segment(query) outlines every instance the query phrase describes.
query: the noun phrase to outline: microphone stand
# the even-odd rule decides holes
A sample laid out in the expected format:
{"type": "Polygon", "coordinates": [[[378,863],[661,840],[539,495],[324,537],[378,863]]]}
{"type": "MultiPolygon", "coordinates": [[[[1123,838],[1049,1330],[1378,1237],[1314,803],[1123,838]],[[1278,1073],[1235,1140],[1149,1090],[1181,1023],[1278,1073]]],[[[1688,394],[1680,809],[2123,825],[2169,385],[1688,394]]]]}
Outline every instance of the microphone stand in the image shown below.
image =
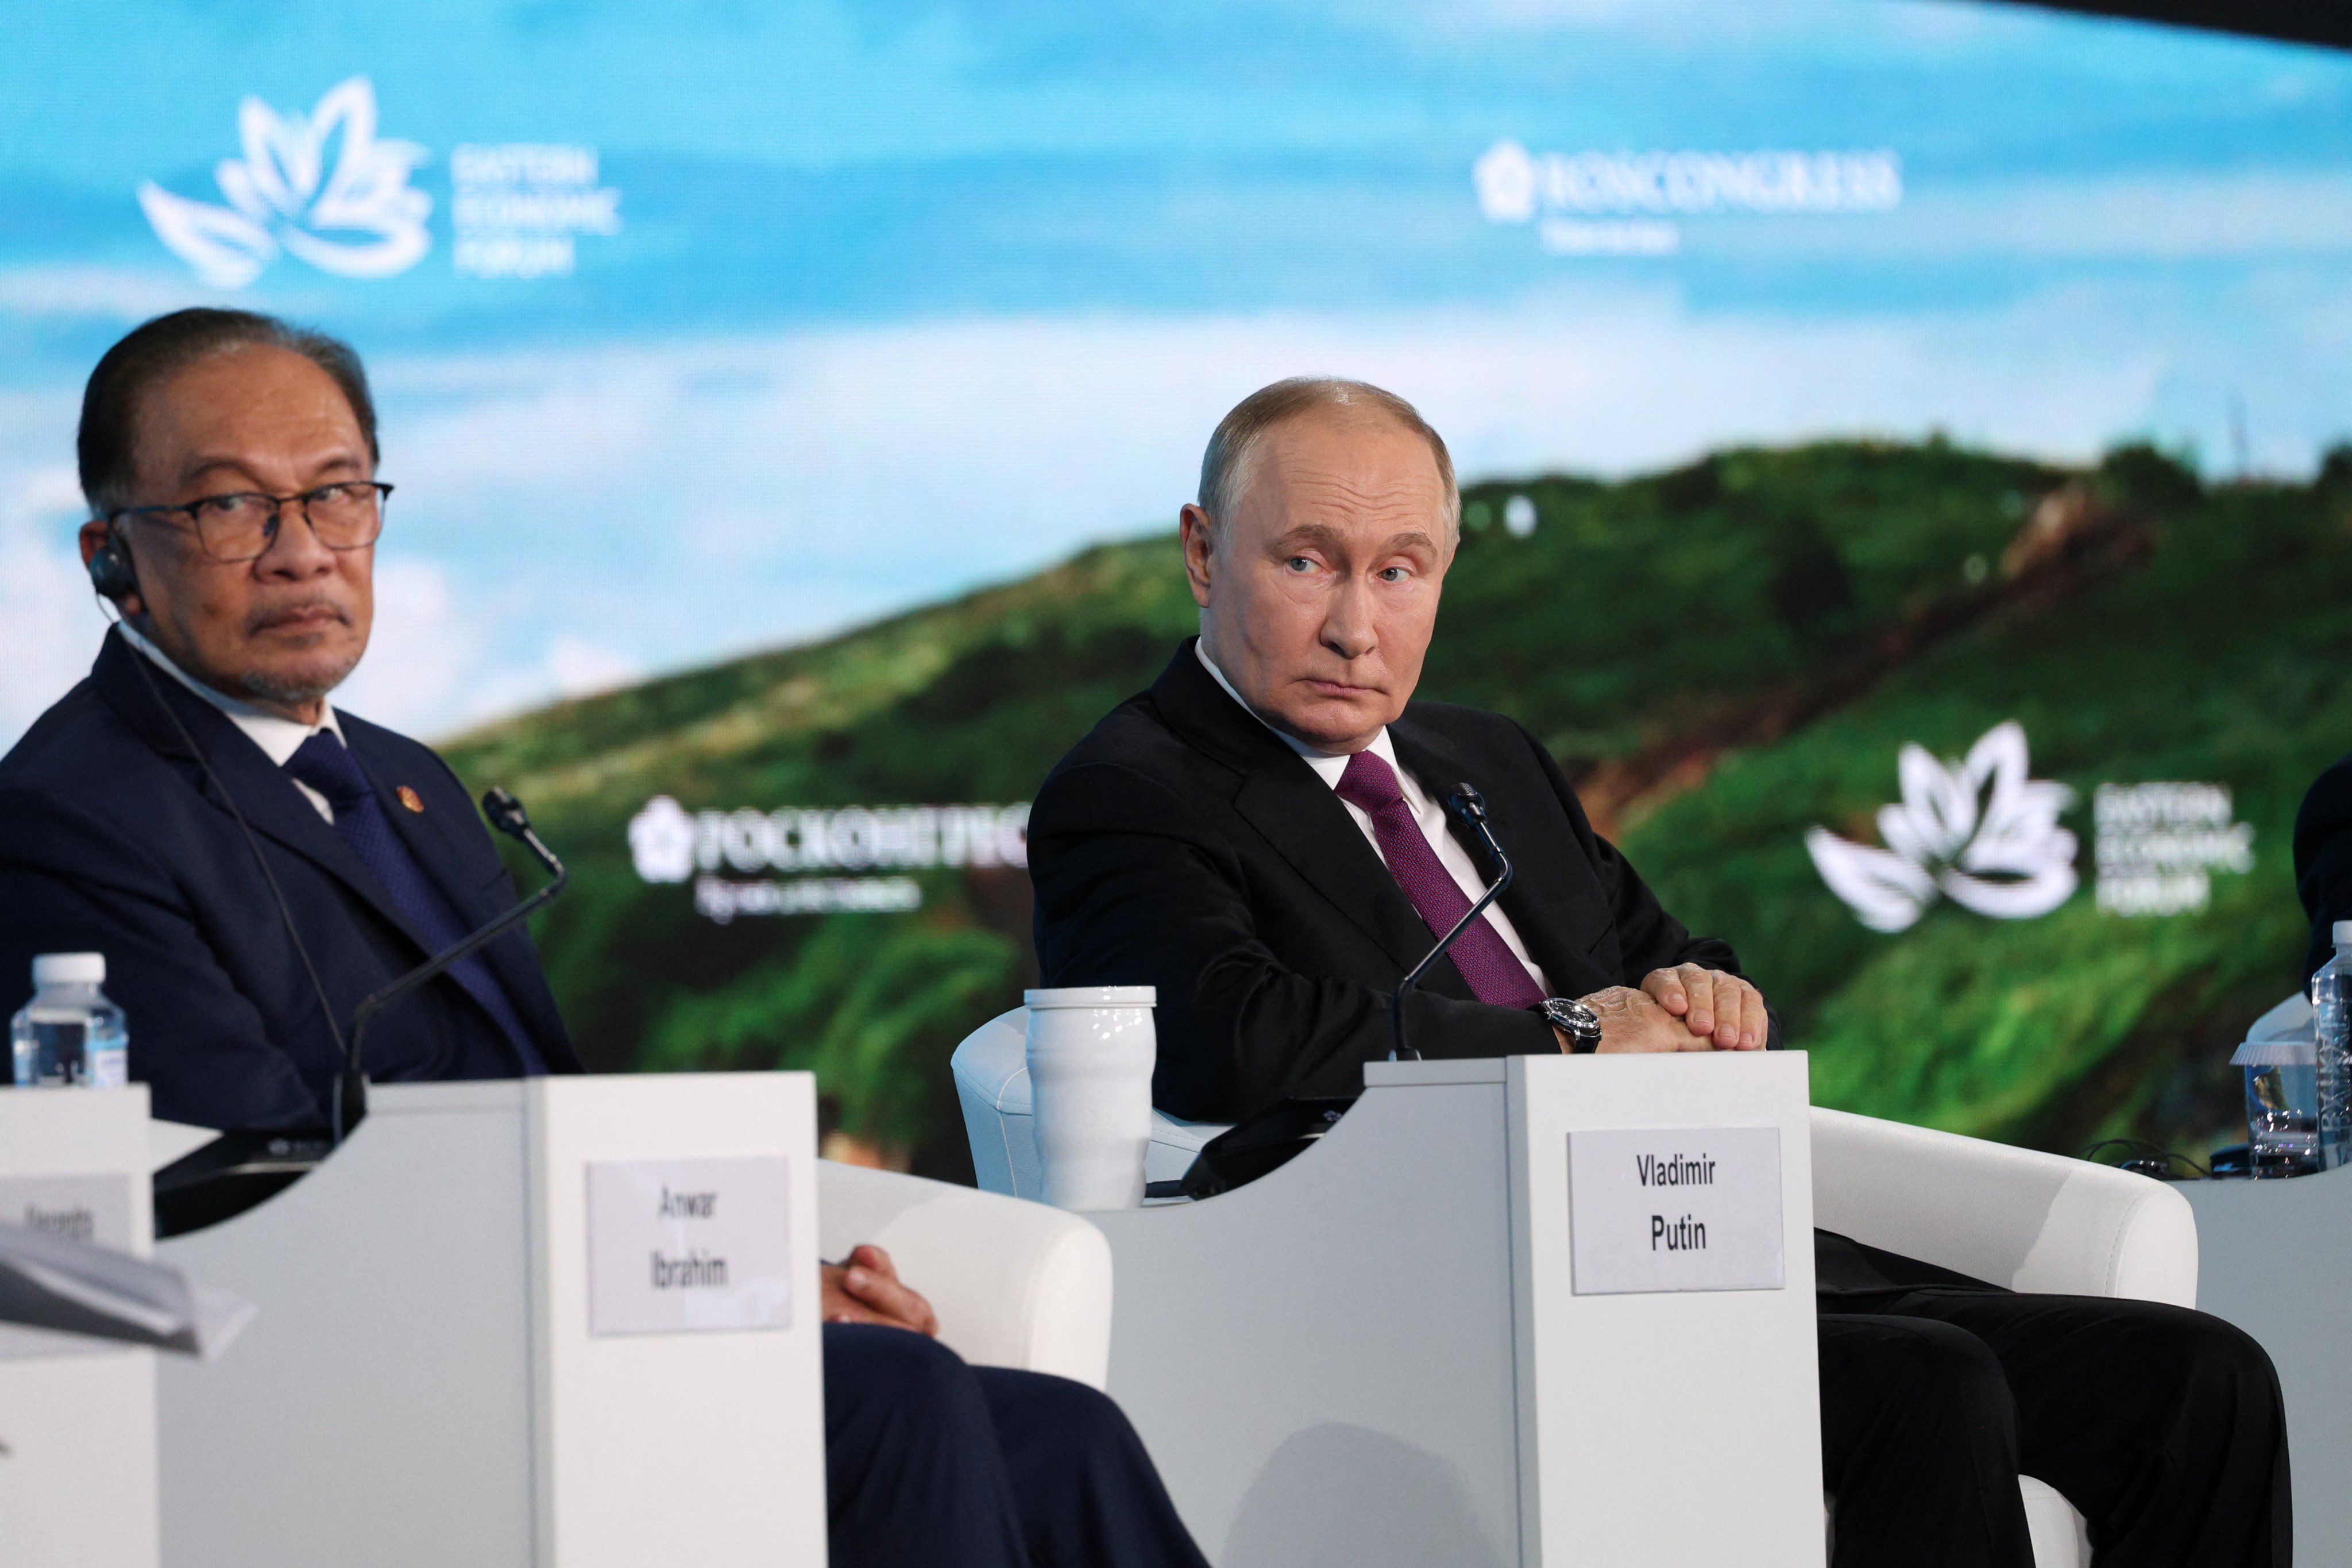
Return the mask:
{"type": "Polygon", "coordinates": [[[363,1073],[362,1047],[369,1025],[377,1014],[469,957],[553,900],[568,885],[569,871],[534,831],[520,801],[504,788],[491,787],[482,795],[482,808],[493,827],[525,845],[552,876],[551,882],[499,916],[362,1000],[355,1010],[345,1064],[334,1100],[331,1146],[337,1146],[366,1116],[367,1080],[363,1073]]]}
{"type": "Polygon", "coordinates": [[[1493,834],[1482,794],[1466,782],[1460,784],[1446,804],[1458,818],[1470,827],[1500,871],[1484,893],[1400,983],[1391,998],[1392,1047],[1389,1060],[1422,1059],[1418,1051],[1408,1047],[1402,1006],[1406,991],[1415,985],[1428,969],[1471,923],[1475,921],[1511,882],[1515,869],[1493,834]]]}

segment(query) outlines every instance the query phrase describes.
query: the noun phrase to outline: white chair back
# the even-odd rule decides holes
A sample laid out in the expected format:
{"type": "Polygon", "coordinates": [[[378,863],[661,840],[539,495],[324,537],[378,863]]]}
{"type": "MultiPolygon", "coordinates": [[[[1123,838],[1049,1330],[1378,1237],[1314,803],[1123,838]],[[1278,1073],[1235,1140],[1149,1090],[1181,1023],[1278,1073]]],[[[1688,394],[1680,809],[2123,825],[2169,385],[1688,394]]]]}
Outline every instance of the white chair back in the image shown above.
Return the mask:
{"type": "Polygon", "coordinates": [[[940,1340],[969,1363],[1053,1373],[1102,1388],[1107,1382],[1113,1302],[1112,1257],[1103,1233],[1079,1215],[908,1175],[820,1160],[818,1173],[821,1256],[838,1260],[857,1244],[871,1242],[889,1253],[902,1280],[928,1297],[939,1317],[940,1340]]]}

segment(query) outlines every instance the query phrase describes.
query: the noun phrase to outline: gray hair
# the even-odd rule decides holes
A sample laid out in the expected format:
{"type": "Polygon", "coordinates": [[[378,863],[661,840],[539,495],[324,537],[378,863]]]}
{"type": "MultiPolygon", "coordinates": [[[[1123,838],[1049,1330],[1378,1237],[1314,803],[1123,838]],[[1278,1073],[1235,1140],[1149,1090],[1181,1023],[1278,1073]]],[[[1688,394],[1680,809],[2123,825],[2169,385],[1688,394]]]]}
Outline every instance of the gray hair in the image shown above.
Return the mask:
{"type": "Polygon", "coordinates": [[[1452,460],[1444,440],[1411,404],[1394,394],[1362,382],[1332,377],[1295,377],[1273,383],[1244,398],[1219,422],[1206,447],[1202,464],[1197,502],[1216,525],[1229,515],[1246,485],[1251,459],[1262,439],[1273,427],[1321,409],[1351,409],[1388,418],[1428,442],[1445,491],[1449,553],[1459,542],[1461,501],[1452,460]]]}

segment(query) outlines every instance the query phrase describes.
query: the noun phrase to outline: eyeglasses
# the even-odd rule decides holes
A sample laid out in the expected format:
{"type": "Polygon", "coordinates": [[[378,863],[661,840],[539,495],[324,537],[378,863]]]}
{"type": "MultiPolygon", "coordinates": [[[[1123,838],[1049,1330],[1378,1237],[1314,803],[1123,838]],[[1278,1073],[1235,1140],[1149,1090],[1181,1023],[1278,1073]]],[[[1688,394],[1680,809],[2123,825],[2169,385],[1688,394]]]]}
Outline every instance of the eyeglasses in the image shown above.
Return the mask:
{"type": "Polygon", "coordinates": [[[209,558],[230,563],[255,560],[268,551],[278,536],[283,507],[297,504],[318,541],[331,550],[350,551],[373,544],[382,532],[384,508],[394,487],[371,480],[329,484],[295,495],[277,496],[257,492],[239,492],[205,497],[183,505],[123,508],[106,514],[109,524],[129,516],[171,521],[184,516],[209,558]]]}

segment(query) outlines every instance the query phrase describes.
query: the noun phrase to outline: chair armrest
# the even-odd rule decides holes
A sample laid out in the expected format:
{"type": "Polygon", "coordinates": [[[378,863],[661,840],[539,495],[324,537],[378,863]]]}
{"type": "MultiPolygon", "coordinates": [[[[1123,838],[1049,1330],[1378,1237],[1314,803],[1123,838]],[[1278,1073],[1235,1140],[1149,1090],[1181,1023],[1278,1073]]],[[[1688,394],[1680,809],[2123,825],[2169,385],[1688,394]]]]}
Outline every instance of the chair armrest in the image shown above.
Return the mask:
{"type": "Polygon", "coordinates": [[[2194,1306],[2199,1246],[2193,1213],[2186,1199],[2164,1182],[2091,1163],[1816,1107],[1811,1116],[1815,1220],[1820,1226],[1870,1245],[2024,1292],[2121,1297],[2194,1306]]]}
{"type": "Polygon", "coordinates": [[[1089,1221],[1042,1205],[888,1172],[820,1161],[818,1179],[820,1247],[824,1258],[837,1260],[860,1243],[871,1242],[890,1253],[902,1280],[929,1298],[940,1320],[940,1339],[970,1363],[1054,1373],[1102,1388],[1107,1382],[1112,1302],[1112,1261],[1108,1241],[1089,1221]]]}

